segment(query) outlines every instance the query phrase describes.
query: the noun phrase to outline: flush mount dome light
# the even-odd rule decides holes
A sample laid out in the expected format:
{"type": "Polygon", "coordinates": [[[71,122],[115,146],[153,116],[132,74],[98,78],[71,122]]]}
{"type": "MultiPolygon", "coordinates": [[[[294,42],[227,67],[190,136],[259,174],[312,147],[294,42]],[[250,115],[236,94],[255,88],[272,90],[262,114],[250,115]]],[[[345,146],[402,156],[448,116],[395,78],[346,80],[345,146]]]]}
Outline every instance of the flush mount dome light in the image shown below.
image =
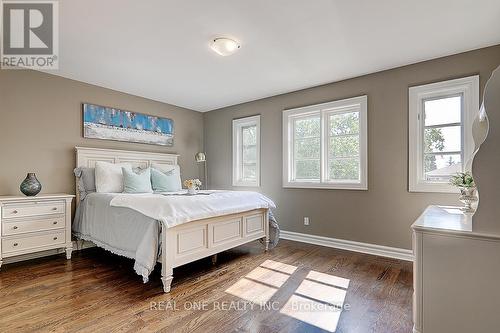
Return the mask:
{"type": "Polygon", "coordinates": [[[232,54],[237,51],[240,47],[239,43],[232,39],[228,38],[214,38],[216,39],[212,40],[210,46],[213,51],[222,56],[228,56],[232,54]]]}

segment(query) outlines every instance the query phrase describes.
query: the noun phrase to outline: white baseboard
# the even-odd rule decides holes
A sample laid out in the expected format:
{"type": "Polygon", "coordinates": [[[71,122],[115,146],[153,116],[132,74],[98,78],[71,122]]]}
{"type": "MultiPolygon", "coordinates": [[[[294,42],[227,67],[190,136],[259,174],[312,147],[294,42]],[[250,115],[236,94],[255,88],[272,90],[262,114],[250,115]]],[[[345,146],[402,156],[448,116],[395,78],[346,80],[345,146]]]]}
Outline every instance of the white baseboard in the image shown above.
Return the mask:
{"type": "MultiPolygon", "coordinates": [[[[55,249],[26,254],[13,257],[3,258],[3,264],[13,263],[33,259],[60,254],[65,254],[65,248],[55,249]]],[[[73,251],[77,251],[96,246],[92,242],[78,240],[73,242],[73,251]]]]}
{"type": "Polygon", "coordinates": [[[398,259],[408,261],[413,261],[413,255],[412,250],[390,247],[379,245],[352,241],[307,234],[281,230],[280,233],[280,238],[290,240],[306,243],[318,245],[351,251],[374,255],[398,259]]]}

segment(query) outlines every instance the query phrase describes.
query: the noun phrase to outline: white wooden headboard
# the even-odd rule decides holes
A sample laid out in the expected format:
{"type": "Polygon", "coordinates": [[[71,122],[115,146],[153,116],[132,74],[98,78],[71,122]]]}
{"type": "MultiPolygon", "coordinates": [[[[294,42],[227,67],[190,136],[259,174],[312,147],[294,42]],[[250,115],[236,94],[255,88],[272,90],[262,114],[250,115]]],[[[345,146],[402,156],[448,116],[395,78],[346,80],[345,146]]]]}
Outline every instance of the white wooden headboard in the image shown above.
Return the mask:
{"type": "Polygon", "coordinates": [[[144,168],[149,166],[153,163],[157,164],[174,165],[178,164],[178,154],[144,152],[106,149],[83,147],[75,147],[76,153],[76,167],[95,167],[95,163],[98,161],[102,161],[112,163],[129,163],[134,167],[139,167],[144,168]]]}
{"type": "MultiPolygon", "coordinates": [[[[160,153],[145,152],[122,150],[118,150],[82,147],[75,147],[76,153],[76,167],[95,167],[95,162],[102,161],[112,163],[129,163],[134,167],[148,168],[153,163],[161,165],[178,165],[178,154],[160,153]]],[[[78,189],[76,192],[78,197],[78,189]]]]}

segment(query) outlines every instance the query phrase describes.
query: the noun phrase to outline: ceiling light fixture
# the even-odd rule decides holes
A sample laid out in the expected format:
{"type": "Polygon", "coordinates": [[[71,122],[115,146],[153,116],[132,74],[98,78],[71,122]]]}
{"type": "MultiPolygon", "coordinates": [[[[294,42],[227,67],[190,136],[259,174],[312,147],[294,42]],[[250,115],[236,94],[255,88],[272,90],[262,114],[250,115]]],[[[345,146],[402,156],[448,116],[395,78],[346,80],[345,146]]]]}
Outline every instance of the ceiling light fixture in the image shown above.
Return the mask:
{"type": "Polygon", "coordinates": [[[227,56],[231,55],[235,52],[241,47],[239,43],[236,41],[232,39],[228,38],[216,38],[211,42],[210,46],[213,51],[222,56],[227,56]]]}

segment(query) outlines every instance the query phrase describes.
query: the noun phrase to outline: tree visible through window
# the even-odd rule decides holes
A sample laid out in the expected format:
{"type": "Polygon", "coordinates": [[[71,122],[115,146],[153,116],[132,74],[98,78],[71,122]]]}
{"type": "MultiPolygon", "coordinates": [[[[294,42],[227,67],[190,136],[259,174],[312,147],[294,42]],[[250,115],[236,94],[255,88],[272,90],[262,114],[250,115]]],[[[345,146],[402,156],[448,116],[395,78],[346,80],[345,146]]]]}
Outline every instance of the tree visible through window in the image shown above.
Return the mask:
{"type": "Polygon", "coordinates": [[[462,95],[457,96],[447,97],[424,101],[424,174],[427,181],[447,182],[451,176],[457,172],[462,171],[462,125],[461,121],[462,117],[462,95]]]}
{"type": "Polygon", "coordinates": [[[254,116],[250,117],[233,120],[233,186],[259,186],[260,180],[260,116],[254,116]]]}
{"type": "Polygon", "coordinates": [[[295,167],[295,178],[305,180],[320,180],[320,148],[321,130],[320,115],[296,119],[294,123],[294,145],[295,167]]]}
{"type": "Polygon", "coordinates": [[[255,181],[257,172],[257,134],[256,136],[257,129],[257,125],[251,125],[249,126],[243,126],[241,130],[242,132],[242,165],[241,163],[242,171],[242,179],[245,181],[255,181]]]}
{"type": "Polygon", "coordinates": [[[329,171],[328,175],[330,180],[352,180],[359,181],[360,177],[360,166],[359,151],[360,147],[359,138],[359,112],[348,112],[330,115],[329,132],[329,171]]]}

